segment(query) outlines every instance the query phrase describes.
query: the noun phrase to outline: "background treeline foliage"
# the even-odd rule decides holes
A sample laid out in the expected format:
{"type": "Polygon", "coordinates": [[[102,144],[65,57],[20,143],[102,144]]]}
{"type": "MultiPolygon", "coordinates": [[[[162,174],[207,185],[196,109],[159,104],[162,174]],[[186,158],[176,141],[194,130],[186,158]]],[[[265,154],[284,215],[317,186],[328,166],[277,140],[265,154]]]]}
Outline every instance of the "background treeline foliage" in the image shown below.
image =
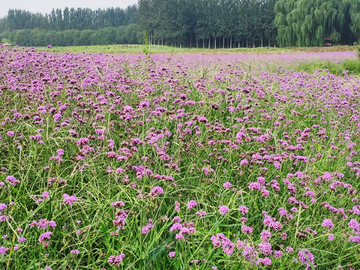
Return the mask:
{"type": "Polygon", "coordinates": [[[32,29],[36,29],[34,28],[49,30],[60,31],[72,29],[79,30],[96,30],[108,27],[118,27],[123,25],[134,24],[136,21],[137,6],[133,5],[127,7],[125,10],[120,8],[112,8],[93,10],[85,8],[70,9],[66,7],[64,10],[58,9],[53,9],[50,14],[32,13],[27,11],[15,9],[16,10],[10,9],[7,16],[0,20],[0,29],[11,31],[13,30],[32,29]]]}
{"type": "Polygon", "coordinates": [[[152,44],[161,44],[196,47],[240,47],[266,46],[275,45],[277,33],[274,23],[275,14],[274,9],[276,0],[138,0],[138,8],[137,21],[139,25],[147,31],[152,44]]]}
{"type": "Polygon", "coordinates": [[[279,46],[323,46],[325,37],[329,37],[333,43],[350,44],[358,40],[360,33],[360,0],[278,0],[275,6],[276,16],[274,22],[278,32],[277,39],[279,46]]]}
{"type": "Polygon", "coordinates": [[[359,39],[360,33],[360,0],[138,0],[138,4],[130,6],[126,9],[114,8],[92,10],[87,8],[69,9],[70,8],[52,10],[50,14],[35,14],[20,10],[9,10],[8,15],[0,20],[0,36],[19,45],[28,46],[43,46],[50,44],[55,46],[78,45],[94,45],[124,43],[142,43],[144,38],[141,30],[148,32],[149,43],[176,46],[216,48],[248,47],[265,46],[324,46],[324,38],[328,37],[336,44],[351,44],[359,39]]]}
{"type": "Polygon", "coordinates": [[[4,33],[2,36],[15,44],[22,46],[46,46],[51,43],[54,46],[73,46],[96,45],[123,44],[139,44],[144,40],[143,33],[137,24],[131,24],[118,27],[108,27],[97,30],[84,30],[80,31],[75,29],[72,29],[61,31],[48,30],[35,28],[36,29],[30,29],[16,30],[4,33]]]}

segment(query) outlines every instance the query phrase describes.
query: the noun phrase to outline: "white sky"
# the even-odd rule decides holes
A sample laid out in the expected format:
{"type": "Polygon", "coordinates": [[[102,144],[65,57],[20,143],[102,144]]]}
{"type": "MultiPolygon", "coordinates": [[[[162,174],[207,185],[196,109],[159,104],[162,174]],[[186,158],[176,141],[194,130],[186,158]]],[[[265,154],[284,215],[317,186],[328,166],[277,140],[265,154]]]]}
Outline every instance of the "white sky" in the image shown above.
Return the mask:
{"type": "Polygon", "coordinates": [[[115,7],[125,8],[129,5],[136,4],[138,0],[0,0],[0,18],[6,16],[9,9],[20,9],[29,11],[35,13],[37,12],[42,13],[50,13],[53,8],[61,8],[62,10],[66,7],[72,8],[79,8],[77,7],[96,9],[100,8],[115,7]]]}

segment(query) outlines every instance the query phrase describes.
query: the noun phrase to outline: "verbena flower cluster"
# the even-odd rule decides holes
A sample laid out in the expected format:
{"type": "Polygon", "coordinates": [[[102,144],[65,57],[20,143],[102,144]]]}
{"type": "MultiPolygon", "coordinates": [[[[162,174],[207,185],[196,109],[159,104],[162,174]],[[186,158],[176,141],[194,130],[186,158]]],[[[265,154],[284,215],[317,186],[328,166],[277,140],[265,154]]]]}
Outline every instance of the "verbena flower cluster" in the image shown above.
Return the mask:
{"type": "MultiPolygon", "coordinates": [[[[360,79],[346,71],[338,77],[323,69],[312,73],[289,70],[283,67],[272,68],[270,60],[290,63],[315,56],[310,54],[260,56],[242,55],[116,55],[37,52],[31,48],[12,51],[1,49],[0,57],[0,269],[20,269],[30,264],[39,269],[81,268],[102,269],[123,268],[170,269],[292,269],[359,269],[360,221],[359,187],[360,171],[359,147],[360,123],[360,79]]],[[[316,56],[341,61],[338,53],[316,56]]]]}

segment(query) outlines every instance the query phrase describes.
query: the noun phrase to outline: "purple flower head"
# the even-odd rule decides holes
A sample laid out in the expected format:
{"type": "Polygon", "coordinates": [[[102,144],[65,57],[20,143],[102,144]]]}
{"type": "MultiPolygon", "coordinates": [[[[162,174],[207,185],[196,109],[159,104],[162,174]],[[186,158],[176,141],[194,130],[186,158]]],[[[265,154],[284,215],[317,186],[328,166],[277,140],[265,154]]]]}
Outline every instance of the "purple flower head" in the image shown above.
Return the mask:
{"type": "Polygon", "coordinates": [[[253,231],[254,230],[250,227],[246,225],[242,225],[241,227],[241,231],[246,234],[251,234],[253,231]]]}
{"type": "Polygon", "coordinates": [[[63,199],[64,203],[65,203],[69,205],[71,205],[74,203],[72,202],[77,202],[77,200],[78,200],[76,196],[70,196],[67,194],[63,194],[64,200],[63,199]]]}
{"type": "Polygon", "coordinates": [[[124,259],[125,255],[124,253],[119,254],[121,255],[114,256],[114,255],[109,257],[107,261],[108,261],[108,263],[116,266],[120,266],[121,261],[124,259]]]}
{"type": "Polygon", "coordinates": [[[261,243],[257,246],[259,246],[259,250],[265,255],[270,255],[272,252],[272,247],[270,243],[263,242],[265,243],[261,243]]]}
{"type": "Polygon", "coordinates": [[[155,195],[159,195],[164,193],[163,188],[158,186],[157,186],[153,188],[150,193],[149,196],[154,197],[155,195]]]}
{"type": "Polygon", "coordinates": [[[248,208],[245,206],[239,206],[239,211],[242,212],[242,213],[244,216],[247,212],[248,214],[248,208]]]}
{"type": "Polygon", "coordinates": [[[189,204],[187,205],[189,210],[192,209],[192,208],[197,206],[198,205],[196,201],[195,200],[191,200],[187,203],[189,204]]]}
{"type": "Polygon", "coordinates": [[[334,225],[330,219],[324,219],[322,225],[323,227],[327,227],[331,229],[335,226],[334,225]]]}
{"type": "Polygon", "coordinates": [[[167,255],[171,258],[175,257],[176,253],[177,252],[173,251],[171,252],[167,255]]]}
{"type": "Polygon", "coordinates": [[[53,233],[49,231],[44,233],[39,237],[39,242],[42,243],[46,241],[46,240],[50,240],[50,237],[53,233]]]}
{"type": "Polygon", "coordinates": [[[359,224],[355,219],[351,219],[348,224],[348,226],[352,228],[353,229],[353,233],[359,233],[359,224]]]}
{"type": "Polygon", "coordinates": [[[1,213],[1,212],[5,210],[7,207],[8,206],[4,203],[1,203],[0,206],[0,215],[1,213]]]}
{"type": "Polygon", "coordinates": [[[15,187],[17,185],[15,184],[19,184],[21,182],[18,180],[13,176],[7,176],[6,181],[7,182],[11,185],[15,187]]]}
{"type": "Polygon", "coordinates": [[[111,206],[115,208],[119,208],[124,206],[126,204],[122,201],[118,201],[111,203],[111,206]]]}
{"type": "Polygon", "coordinates": [[[261,233],[261,240],[264,242],[268,242],[268,241],[271,237],[271,235],[270,231],[266,230],[263,230],[261,233]]]}
{"type": "Polygon", "coordinates": [[[227,189],[231,188],[232,184],[229,182],[225,182],[223,185],[224,188],[227,189]]]}
{"type": "Polygon", "coordinates": [[[229,208],[226,206],[221,206],[219,209],[220,214],[224,215],[229,212],[229,208]]]}
{"type": "Polygon", "coordinates": [[[310,270],[316,267],[314,263],[314,261],[315,257],[306,249],[301,249],[300,251],[299,249],[298,255],[300,262],[301,262],[306,265],[306,269],[309,270],[310,270]]]}

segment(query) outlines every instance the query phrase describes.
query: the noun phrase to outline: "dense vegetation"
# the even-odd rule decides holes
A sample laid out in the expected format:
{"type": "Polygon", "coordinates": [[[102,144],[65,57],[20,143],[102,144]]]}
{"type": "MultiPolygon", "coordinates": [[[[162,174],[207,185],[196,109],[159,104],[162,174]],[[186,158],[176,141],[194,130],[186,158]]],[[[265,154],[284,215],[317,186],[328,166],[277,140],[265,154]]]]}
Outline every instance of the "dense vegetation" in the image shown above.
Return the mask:
{"type": "Polygon", "coordinates": [[[143,42],[143,30],[147,31],[150,44],[167,45],[187,47],[228,48],[236,47],[279,46],[322,46],[326,37],[330,38],[332,43],[350,45],[357,41],[360,35],[360,0],[220,0],[139,0],[137,5],[130,6],[126,9],[114,8],[92,10],[87,8],[69,9],[53,9],[50,14],[36,14],[21,10],[9,10],[8,15],[0,20],[0,35],[7,40],[23,46],[43,46],[50,44],[58,46],[130,43],[138,44],[143,42]]]}
{"type": "MultiPolygon", "coordinates": [[[[293,63],[313,58],[315,54],[261,55],[120,55],[37,52],[33,49],[0,50],[0,269],[14,270],[37,269],[142,269],[146,270],[179,269],[317,269],[359,269],[360,248],[360,161],[358,149],[360,142],[359,79],[345,72],[338,76],[327,71],[297,72],[280,67],[273,72],[260,66],[267,63],[293,63]]],[[[345,52],[316,54],[325,59],[342,61],[345,52]]]]}

